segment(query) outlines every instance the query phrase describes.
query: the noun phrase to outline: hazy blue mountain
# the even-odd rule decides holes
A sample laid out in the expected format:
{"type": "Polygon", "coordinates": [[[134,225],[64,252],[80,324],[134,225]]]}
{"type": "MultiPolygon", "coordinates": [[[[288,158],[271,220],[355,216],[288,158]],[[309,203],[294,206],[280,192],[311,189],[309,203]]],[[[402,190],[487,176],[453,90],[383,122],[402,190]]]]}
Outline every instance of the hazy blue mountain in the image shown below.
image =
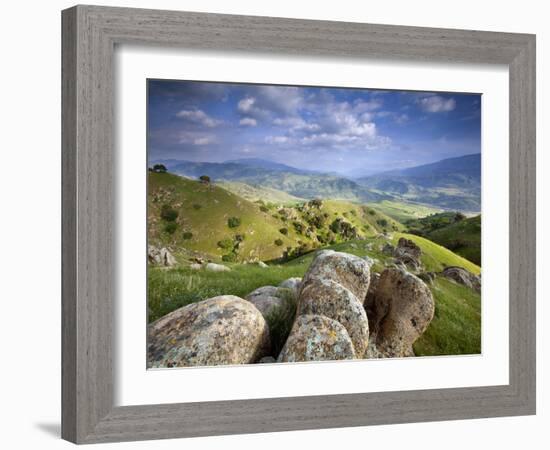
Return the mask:
{"type": "Polygon", "coordinates": [[[268,160],[257,158],[244,158],[242,159],[238,159],[225,161],[225,163],[232,163],[241,165],[245,166],[269,170],[274,171],[302,174],[319,173],[314,171],[308,170],[300,169],[287,165],[268,160]]]}
{"type": "Polygon", "coordinates": [[[207,175],[214,181],[237,181],[249,184],[253,186],[261,186],[282,191],[296,197],[308,199],[315,198],[321,198],[342,199],[360,202],[371,202],[392,198],[382,193],[372,192],[368,187],[362,186],[354,181],[335,175],[310,172],[282,164],[258,159],[246,159],[219,163],[165,160],[153,162],[165,164],[169,171],[178,175],[193,178],[197,178],[203,175],[207,175]]]}
{"type": "Polygon", "coordinates": [[[389,171],[358,179],[357,182],[364,186],[398,196],[406,200],[413,200],[419,202],[426,203],[450,209],[457,209],[467,211],[480,211],[481,203],[481,154],[472,154],[443,160],[433,163],[404,169],[389,171]]]}

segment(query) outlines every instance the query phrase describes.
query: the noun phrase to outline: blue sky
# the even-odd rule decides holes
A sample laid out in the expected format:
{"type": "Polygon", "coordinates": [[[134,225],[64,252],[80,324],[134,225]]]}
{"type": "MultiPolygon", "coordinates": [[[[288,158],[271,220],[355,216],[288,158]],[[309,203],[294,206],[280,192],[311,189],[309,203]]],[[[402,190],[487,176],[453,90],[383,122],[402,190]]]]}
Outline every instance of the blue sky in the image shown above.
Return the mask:
{"type": "Polygon", "coordinates": [[[477,94],[446,93],[261,85],[159,80],[148,80],[148,161],[161,159],[176,159],[193,161],[214,162],[245,158],[263,158],[300,168],[353,175],[360,175],[423,164],[451,157],[481,152],[481,96],[477,94]]]}

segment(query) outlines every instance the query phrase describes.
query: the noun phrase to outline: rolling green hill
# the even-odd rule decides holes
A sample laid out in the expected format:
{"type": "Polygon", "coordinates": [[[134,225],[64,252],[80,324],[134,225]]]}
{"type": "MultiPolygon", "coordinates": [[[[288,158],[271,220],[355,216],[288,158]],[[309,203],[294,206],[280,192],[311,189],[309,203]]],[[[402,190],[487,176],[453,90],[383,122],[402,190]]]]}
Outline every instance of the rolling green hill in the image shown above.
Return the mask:
{"type": "Polygon", "coordinates": [[[285,205],[292,205],[306,201],[305,199],[293,196],[283,191],[258,185],[254,185],[236,181],[221,181],[216,183],[219,186],[252,202],[263,201],[266,203],[275,203],[285,205]]]}
{"type": "Polygon", "coordinates": [[[435,213],[441,212],[441,209],[436,208],[425,205],[408,202],[402,202],[394,200],[384,200],[374,204],[372,206],[399,222],[404,223],[409,220],[422,218],[435,213]]]}
{"type": "Polygon", "coordinates": [[[266,261],[297,256],[316,248],[352,239],[374,236],[382,232],[399,231],[404,229],[400,223],[374,208],[340,200],[316,200],[290,205],[285,204],[289,197],[278,197],[285,202],[277,204],[261,201],[251,202],[215,183],[204,183],[168,173],[149,173],[148,192],[148,243],[171,247],[177,258],[184,260],[196,256],[216,261],[237,262],[262,260],[266,261]]]}
{"type": "Polygon", "coordinates": [[[431,240],[451,250],[478,265],[481,265],[481,214],[447,226],[443,228],[428,233],[427,237],[431,240]]]}
{"type": "Polygon", "coordinates": [[[481,215],[468,218],[461,214],[456,212],[444,212],[430,215],[419,219],[411,219],[404,222],[410,232],[422,236],[447,248],[478,265],[481,265],[481,215]]]}

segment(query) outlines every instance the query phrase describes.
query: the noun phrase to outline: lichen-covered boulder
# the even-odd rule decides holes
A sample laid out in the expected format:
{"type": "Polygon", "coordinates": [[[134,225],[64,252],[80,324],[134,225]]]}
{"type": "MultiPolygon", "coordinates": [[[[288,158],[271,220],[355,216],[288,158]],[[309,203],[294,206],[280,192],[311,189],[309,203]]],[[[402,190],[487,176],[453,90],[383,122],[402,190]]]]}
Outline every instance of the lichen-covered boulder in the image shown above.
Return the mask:
{"type": "Polygon", "coordinates": [[[463,268],[459,267],[452,266],[444,269],[441,274],[445,277],[459,284],[469,287],[477,292],[481,292],[481,277],[470,272],[463,268]]]}
{"type": "Polygon", "coordinates": [[[278,362],[296,362],[313,361],[334,360],[355,359],[355,354],[353,344],[345,328],[338,322],[325,316],[313,315],[302,315],[297,318],[293,326],[290,334],[278,358],[278,362]]]}
{"type": "Polygon", "coordinates": [[[279,289],[273,286],[264,286],[259,288],[258,288],[246,296],[246,300],[250,302],[261,312],[264,317],[266,317],[276,309],[283,305],[284,301],[284,298],[280,296],[279,289]]]}
{"type": "Polygon", "coordinates": [[[356,296],[349,290],[340,284],[330,279],[311,279],[304,286],[301,291],[298,304],[297,315],[318,315],[325,316],[338,322],[343,325],[352,341],[356,355],[363,355],[368,345],[369,333],[369,328],[367,316],[362,304],[356,296]]]}
{"type": "Polygon", "coordinates": [[[313,279],[332,280],[342,285],[358,298],[362,304],[366,297],[370,280],[370,268],[368,263],[363,259],[354,255],[330,250],[325,250],[318,253],[302,280],[301,291],[313,279]]]}
{"type": "Polygon", "coordinates": [[[269,329],[264,317],[250,302],[232,295],[225,295],[212,298],[180,308],[162,317],[148,326],[148,367],[162,367],[204,366],[253,363],[258,361],[269,352],[269,329]]]}
{"type": "Polygon", "coordinates": [[[435,306],[431,291],[422,280],[410,273],[399,269],[389,268],[382,272],[374,294],[373,305],[373,335],[375,335],[377,349],[386,356],[393,357],[412,356],[412,345],[425,331],[433,318],[435,306]]]}
{"type": "Polygon", "coordinates": [[[278,287],[292,290],[295,294],[297,296],[299,292],[302,280],[301,278],[297,277],[293,277],[287,279],[283,281],[278,285],[280,286],[278,287]]]}

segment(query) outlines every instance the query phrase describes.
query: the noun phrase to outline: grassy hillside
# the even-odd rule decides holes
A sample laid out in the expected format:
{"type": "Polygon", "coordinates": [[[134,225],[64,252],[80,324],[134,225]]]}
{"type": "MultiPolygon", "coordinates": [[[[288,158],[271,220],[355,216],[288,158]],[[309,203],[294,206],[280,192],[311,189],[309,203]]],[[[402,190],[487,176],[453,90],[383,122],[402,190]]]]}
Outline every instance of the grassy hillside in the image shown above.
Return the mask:
{"type": "Polygon", "coordinates": [[[414,344],[414,351],[417,356],[427,356],[457,354],[481,354],[481,299],[479,294],[472,290],[441,277],[437,277],[435,282],[430,288],[435,300],[435,312],[434,317],[427,330],[414,344]]]}
{"type": "Polygon", "coordinates": [[[410,232],[416,234],[420,235],[443,246],[464,257],[478,265],[481,265],[481,215],[467,218],[462,215],[455,212],[446,212],[431,215],[423,218],[406,221],[406,225],[410,232]]]}
{"type": "MultiPolygon", "coordinates": [[[[374,236],[382,232],[403,231],[403,225],[374,208],[346,201],[334,200],[312,201],[289,205],[284,202],[277,204],[260,200],[253,203],[215,183],[205,183],[168,173],[149,173],[148,200],[148,237],[151,244],[169,246],[177,258],[183,261],[191,256],[199,256],[216,261],[237,262],[261,260],[266,261],[297,256],[316,248],[352,239],[374,236]]],[[[244,190],[246,185],[239,185],[244,190]]]]}
{"type": "Polygon", "coordinates": [[[427,235],[429,239],[442,245],[478,265],[481,265],[481,215],[469,218],[432,232],[427,235]]]}
{"type": "MultiPolygon", "coordinates": [[[[268,268],[262,268],[253,265],[229,264],[231,271],[218,273],[203,271],[194,271],[184,266],[172,269],[150,267],[148,289],[149,321],[153,321],[162,316],[182,306],[211,297],[224,294],[231,294],[243,297],[256,288],[265,285],[277,285],[286,278],[303,276],[315,255],[314,251],[287,262],[279,264],[270,264],[268,268]]],[[[480,353],[480,309],[481,301],[478,293],[438,276],[434,284],[430,286],[436,303],[435,317],[424,335],[414,346],[416,355],[462,354],[480,353]]],[[[422,259],[428,270],[440,270],[446,265],[462,266],[479,274],[480,268],[446,249],[417,236],[397,233],[390,239],[394,242],[402,236],[413,239],[424,251],[422,259]]],[[[387,241],[385,237],[378,236],[365,239],[339,243],[327,247],[338,251],[342,251],[363,257],[367,255],[377,260],[372,270],[379,272],[392,258],[382,253],[381,248],[387,241]]]]}
{"type": "Polygon", "coordinates": [[[273,259],[281,256],[285,247],[294,245],[296,239],[292,231],[286,236],[279,233],[280,221],[272,217],[271,213],[261,211],[259,206],[215,185],[205,184],[167,173],[150,173],[148,191],[148,232],[149,242],[174,247],[178,256],[178,250],[197,252],[217,258],[234,253],[241,259],[273,259]],[[166,205],[177,212],[177,218],[172,221],[163,220],[161,214],[166,205]],[[278,246],[273,243],[279,238],[283,244],[278,246]],[[236,245],[239,250],[233,251],[236,245]]]}
{"type": "Polygon", "coordinates": [[[431,214],[437,213],[442,211],[441,209],[419,204],[396,201],[397,200],[384,200],[378,203],[372,204],[375,208],[396,220],[402,223],[404,223],[409,220],[422,218],[431,214]]]}
{"type": "Polygon", "coordinates": [[[292,205],[306,201],[305,199],[293,196],[283,191],[258,185],[253,185],[236,181],[223,181],[215,183],[219,186],[250,201],[255,202],[260,200],[269,203],[275,203],[285,205],[292,205]]]}

